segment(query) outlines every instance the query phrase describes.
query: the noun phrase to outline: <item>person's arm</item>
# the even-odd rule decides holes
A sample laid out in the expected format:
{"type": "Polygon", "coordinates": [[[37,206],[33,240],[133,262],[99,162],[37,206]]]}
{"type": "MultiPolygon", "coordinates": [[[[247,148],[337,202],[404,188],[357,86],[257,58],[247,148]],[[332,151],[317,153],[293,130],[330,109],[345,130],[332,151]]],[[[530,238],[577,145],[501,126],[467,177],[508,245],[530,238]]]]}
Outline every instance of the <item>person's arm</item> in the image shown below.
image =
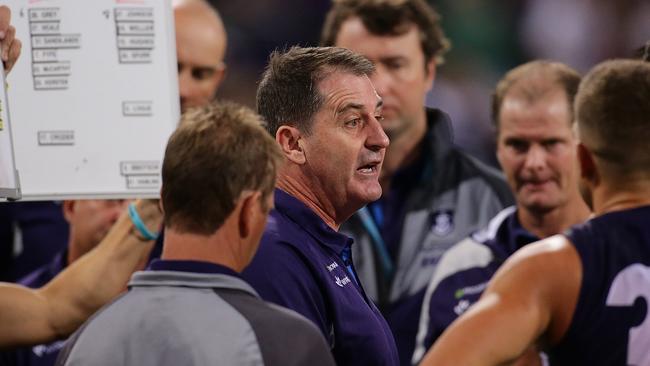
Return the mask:
{"type": "Polygon", "coordinates": [[[15,38],[15,28],[10,25],[11,15],[10,9],[3,4],[0,8],[0,57],[3,63],[6,72],[9,72],[12,68],[19,56],[22,44],[19,40],[15,38]]]}
{"type": "Polygon", "coordinates": [[[580,259],[573,245],[561,236],[555,236],[538,243],[527,246],[511,257],[497,273],[479,302],[447,329],[427,354],[420,365],[497,365],[512,362],[529,350],[530,346],[542,341],[549,344],[554,344],[562,337],[568,328],[576,305],[582,278],[582,267],[580,259]]]}
{"type": "MultiPolygon", "coordinates": [[[[7,347],[47,342],[70,334],[101,306],[123,291],[130,276],[142,259],[147,256],[153,245],[153,240],[144,240],[134,227],[126,211],[97,247],[72,264],[42,288],[35,290],[12,284],[0,284],[0,346],[7,347]]],[[[156,200],[137,201],[137,211],[149,230],[160,227],[162,217],[156,200]]]]}

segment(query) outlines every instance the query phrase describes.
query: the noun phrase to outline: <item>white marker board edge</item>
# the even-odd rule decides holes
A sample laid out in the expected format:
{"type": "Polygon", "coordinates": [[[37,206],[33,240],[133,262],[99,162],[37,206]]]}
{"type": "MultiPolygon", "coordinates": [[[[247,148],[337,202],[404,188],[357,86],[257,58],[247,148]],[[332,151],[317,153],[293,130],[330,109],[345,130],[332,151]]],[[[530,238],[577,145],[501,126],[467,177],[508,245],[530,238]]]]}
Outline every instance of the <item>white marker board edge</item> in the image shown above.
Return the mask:
{"type": "Polygon", "coordinates": [[[9,109],[8,97],[4,66],[0,61],[0,121],[2,128],[0,139],[0,153],[2,157],[0,161],[0,193],[0,199],[15,200],[22,198],[19,181],[19,175],[15,165],[15,161],[9,109]]]}

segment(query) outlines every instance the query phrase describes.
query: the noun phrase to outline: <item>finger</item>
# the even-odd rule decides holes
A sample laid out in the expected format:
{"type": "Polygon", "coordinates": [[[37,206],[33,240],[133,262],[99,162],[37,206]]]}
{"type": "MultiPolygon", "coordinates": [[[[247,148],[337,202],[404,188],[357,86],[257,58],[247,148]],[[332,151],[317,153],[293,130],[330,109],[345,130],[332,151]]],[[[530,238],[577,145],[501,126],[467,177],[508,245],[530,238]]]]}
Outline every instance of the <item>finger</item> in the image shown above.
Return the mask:
{"type": "Polygon", "coordinates": [[[22,44],[20,40],[16,39],[14,39],[10,48],[8,57],[8,61],[5,63],[6,71],[9,72],[15,64],[20,54],[22,48],[22,44]]]}
{"type": "Polygon", "coordinates": [[[2,42],[2,60],[5,62],[9,61],[9,55],[12,44],[15,39],[15,29],[13,26],[9,26],[5,33],[5,37],[3,41],[2,42]]]}
{"type": "Polygon", "coordinates": [[[10,23],[11,15],[10,9],[6,6],[1,4],[0,9],[0,40],[4,39],[5,38],[5,34],[10,23]]]}

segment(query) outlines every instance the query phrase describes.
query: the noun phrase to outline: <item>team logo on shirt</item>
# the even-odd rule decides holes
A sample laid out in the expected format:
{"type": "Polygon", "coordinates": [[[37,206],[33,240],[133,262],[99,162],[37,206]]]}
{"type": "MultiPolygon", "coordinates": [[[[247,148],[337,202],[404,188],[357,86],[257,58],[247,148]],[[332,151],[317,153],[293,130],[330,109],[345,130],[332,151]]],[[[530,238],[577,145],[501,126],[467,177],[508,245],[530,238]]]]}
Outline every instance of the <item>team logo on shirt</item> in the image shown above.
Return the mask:
{"type": "Polygon", "coordinates": [[[459,316],[465,312],[469,307],[471,305],[469,301],[467,300],[462,300],[458,302],[458,303],[453,309],[455,314],[459,316]]]}
{"type": "Polygon", "coordinates": [[[333,271],[334,269],[339,267],[337,263],[337,262],[333,261],[335,262],[330,263],[332,264],[326,265],[326,269],[327,268],[329,272],[333,271]]]}
{"type": "Polygon", "coordinates": [[[438,236],[445,236],[452,232],[454,228],[453,215],[453,210],[442,210],[433,212],[431,216],[431,232],[438,236]]]}
{"type": "Polygon", "coordinates": [[[335,276],[335,282],[339,287],[343,287],[351,282],[351,281],[347,275],[342,278],[340,278],[337,276],[335,276]]]}

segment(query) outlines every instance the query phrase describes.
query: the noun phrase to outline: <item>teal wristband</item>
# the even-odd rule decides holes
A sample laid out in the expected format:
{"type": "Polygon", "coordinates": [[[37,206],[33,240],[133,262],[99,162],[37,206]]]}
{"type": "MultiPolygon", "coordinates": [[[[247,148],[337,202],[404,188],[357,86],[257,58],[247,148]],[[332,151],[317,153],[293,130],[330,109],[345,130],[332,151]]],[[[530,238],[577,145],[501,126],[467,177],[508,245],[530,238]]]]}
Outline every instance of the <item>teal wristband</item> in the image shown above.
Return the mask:
{"type": "Polygon", "coordinates": [[[145,225],[139,215],[137,211],[133,202],[128,205],[128,213],[131,220],[133,224],[144,238],[144,239],[149,240],[157,240],[158,235],[151,232],[145,225]]]}

